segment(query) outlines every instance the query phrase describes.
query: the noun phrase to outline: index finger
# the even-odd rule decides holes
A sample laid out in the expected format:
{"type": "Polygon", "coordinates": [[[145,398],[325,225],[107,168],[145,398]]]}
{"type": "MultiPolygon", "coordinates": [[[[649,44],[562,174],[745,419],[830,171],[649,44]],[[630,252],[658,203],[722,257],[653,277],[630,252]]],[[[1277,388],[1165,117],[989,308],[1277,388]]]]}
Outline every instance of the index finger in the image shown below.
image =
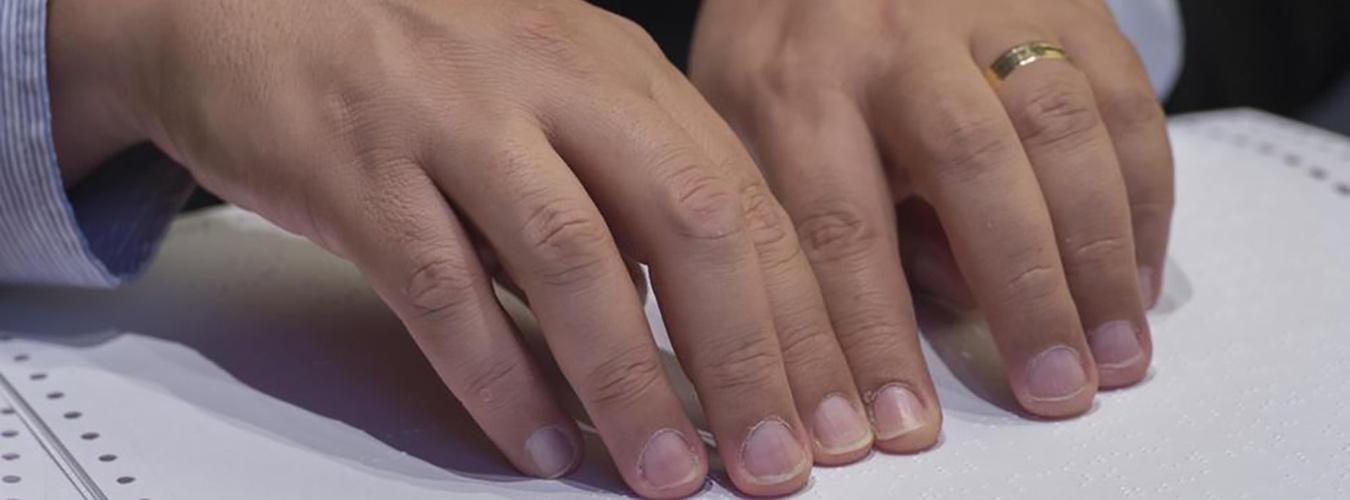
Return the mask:
{"type": "Polygon", "coordinates": [[[729,475],[740,489],[754,495],[781,495],[802,487],[810,471],[812,453],[787,380],[765,282],[737,186],[658,104],[642,96],[605,96],[611,105],[582,107],[556,113],[571,118],[559,124],[571,133],[559,136],[559,148],[570,161],[627,243],[626,248],[651,265],[652,282],[677,355],[697,389],[729,475]]]}
{"type": "Polygon", "coordinates": [[[595,424],[621,474],[635,491],[644,496],[684,496],[701,485],[707,466],[702,445],[670,386],[629,275],[606,222],[581,184],[532,119],[514,117],[504,127],[484,127],[483,136],[466,142],[472,145],[428,153],[437,184],[449,192],[500,255],[503,264],[525,292],[552,354],[595,424]],[[454,168],[469,164],[478,168],[454,168]]]}

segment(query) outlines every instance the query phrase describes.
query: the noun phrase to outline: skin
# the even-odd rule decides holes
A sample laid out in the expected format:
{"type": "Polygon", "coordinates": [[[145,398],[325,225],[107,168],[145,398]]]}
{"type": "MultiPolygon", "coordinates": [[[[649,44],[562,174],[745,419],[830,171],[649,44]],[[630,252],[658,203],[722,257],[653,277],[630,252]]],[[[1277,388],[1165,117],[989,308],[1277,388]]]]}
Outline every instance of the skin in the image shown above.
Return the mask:
{"type": "MultiPolygon", "coordinates": [[[[549,1],[117,0],[117,5],[58,0],[51,2],[50,71],[57,153],[70,183],[125,146],[150,140],[213,192],[355,263],[404,324],[444,382],[513,465],[529,475],[557,478],[579,463],[581,436],[495,299],[485,261],[496,261],[529,301],[553,355],[596,426],[619,472],[636,493],[652,497],[684,496],[703,486],[708,454],[667,381],[624,258],[648,264],[679,359],[695,384],[730,476],[739,489],[755,495],[787,494],[806,483],[812,463],[811,431],[798,415],[787,364],[844,367],[819,290],[792,226],[736,137],[638,26],[580,1],[549,1]]],[[[847,369],[821,375],[861,421],[862,406],[847,369]]]]}
{"type": "MultiPolygon", "coordinates": [[[[876,443],[886,451],[913,451],[932,446],[940,430],[941,411],[919,352],[905,273],[988,311],[1019,398],[1030,412],[1055,417],[1083,412],[1099,385],[1131,384],[1145,373],[1149,352],[1135,259],[1160,270],[1171,200],[1166,143],[1136,60],[1114,31],[1096,3],[1071,4],[1095,21],[1098,45],[1065,44],[1088,61],[1125,61],[1085,75],[1062,63],[1029,66],[995,94],[979,77],[977,67],[1014,43],[1071,33],[1002,31],[974,49],[976,27],[1000,24],[956,15],[979,2],[845,2],[712,0],[705,6],[694,54],[695,89],[636,25],[576,0],[198,0],[102,0],[51,0],[48,56],[56,148],[66,182],[75,182],[120,149],[149,140],[186,168],[204,187],[356,264],[404,324],[445,383],[511,463],[526,474],[557,478],[579,463],[581,437],[496,301],[489,278],[500,273],[524,294],[565,377],[584,405],[626,483],[644,497],[677,497],[697,491],[707,474],[708,454],[666,380],[626,262],[647,263],[680,362],[694,383],[732,482],[749,495],[781,495],[802,488],[813,465],[858,460],[876,443]],[[1055,344],[1078,352],[1085,379],[1070,398],[1031,397],[1023,381],[1025,361],[1055,344]],[[1132,322],[1144,347],[1141,359],[1117,370],[1094,365],[1084,332],[1108,319],[1132,322]],[[1108,96],[1102,112],[1084,90],[1098,80],[1133,91],[1137,101],[1108,96]],[[1005,109],[1048,110],[1065,122],[1022,117],[1005,109]],[[1039,136],[1043,147],[1024,148],[1025,138],[1039,136]],[[910,254],[930,259],[917,272],[910,254]]],[[[1053,2],[1024,0],[1010,19],[1038,19],[1053,2]]]]}
{"type": "MultiPolygon", "coordinates": [[[[1120,33],[1105,4],[1098,0],[859,0],[824,2],[809,0],[707,0],[702,11],[691,56],[691,79],[746,143],[791,217],[822,288],[836,333],[864,396],[892,383],[914,389],[926,406],[927,430],[939,425],[938,402],[921,356],[911,304],[912,289],[985,312],[1016,396],[1024,410],[1043,417],[1065,417],[1087,412],[1098,389],[1133,385],[1145,376],[1152,353],[1145,310],[1157,299],[1173,204],[1172,162],[1162,113],[1135,52],[1120,33]],[[1042,61],[1018,69],[1000,84],[990,85],[981,72],[1010,48],[1034,40],[1062,45],[1074,62],[1042,61]]],[[[904,452],[932,446],[937,433],[916,432],[878,441],[882,449],[904,452]]]]}

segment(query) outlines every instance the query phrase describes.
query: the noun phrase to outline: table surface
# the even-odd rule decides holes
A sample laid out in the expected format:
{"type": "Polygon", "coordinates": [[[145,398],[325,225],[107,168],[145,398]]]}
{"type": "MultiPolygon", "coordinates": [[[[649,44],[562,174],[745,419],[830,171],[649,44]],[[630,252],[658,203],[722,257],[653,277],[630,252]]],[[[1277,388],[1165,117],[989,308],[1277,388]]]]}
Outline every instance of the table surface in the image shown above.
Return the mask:
{"type": "MultiPolygon", "coordinates": [[[[1103,393],[1088,416],[1059,422],[1034,421],[1012,410],[987,333],[978,320],[922,306],[925,347],[947,418],[942,443],[932,451],[910,456],[872,455],[856,466],[817,469],[805,497],[1036,498],[1078,495],[1112,498],[1345,498],[1350,495],[1350,313],[1350,199],[1324,184],[1350,178],[1350,145],[1247,111],[1188,118],[1173,125],[1181,196],[1163,300],[1151,317],[1157,355],[1148,380],[1134,388],[1103,393]],[[1332,172],[1316,184],[1278,158],[1295,151],[1332,172]],[[1244,136],[1271,138],[1275,146],[1239,144],[1244,136]]],[[[239,209],[223,208],[187,215],[176,222],[157,260],[142,280],[114,292],[41,288],[0,288],[0,331],[16,332],[24,349],[86,350],[99,368],[195,411],[194,418],[228,422],[232,429],[305,453],[289,460],[338,464],[336,469],[305,468],[262,474],[260,492],[299,492],[343,485],[350,499],[397,486],[403,498],[536,495],[589,496],[625,492],[594,435],[588,435],[587,464],[563,481],[525,480],[511,470],[437,381],[393,316],[379,303],[353,267],[239,209]],[[180,364],[228,386],[229,398],[176,379],[180,364]]],[[[166,466],[197,482],[219,477],[218,456],[166,466]]],[[[171,462],[177,451],[168,443],[145,460],[171,462]]],[[[666,345],[657,305],[647,307],[660,343],[666,345]]],[[[713,481],[705,493],[726,496],[725,481],[713,481]]],[[[694,404],[686,381],[679,390],[694,404]]],[[[160,423],[172,435],[173,418],[160,423]]],[[[0,343],[0,354],[19,349],[0,343]]],[[[230,467],[251,467],[245,458],[230,467]]]]}

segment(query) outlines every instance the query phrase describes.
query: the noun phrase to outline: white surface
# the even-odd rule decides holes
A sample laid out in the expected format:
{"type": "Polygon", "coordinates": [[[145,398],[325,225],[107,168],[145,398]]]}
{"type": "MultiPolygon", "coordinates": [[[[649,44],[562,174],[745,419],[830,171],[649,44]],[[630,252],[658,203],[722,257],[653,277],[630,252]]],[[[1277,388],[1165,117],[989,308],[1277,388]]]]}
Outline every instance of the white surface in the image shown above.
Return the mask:
{"type": "MultiPolygon", "coordinates": [[[[144,281],[119,291],[97,292],[25,288],[0,289],[0,330],[25,333],[0,342],[0,369],[105,495],[112,499],[323,499],[489,497],[579,497],[625,492],[593,435],[585,467],[561,482],[521,479],[491,450],[351,267],[237,209],[225,209],[182,218],[144,281]],[[95,458],[110,453],[119,457],[108,463],[95,458]]],[[[851,467],[816,469],[806,498],[1346,498],[1350,492],[1350,275],[1350,141],[1241,111],[1181,118],[1173,126],[1181,193],[1164,302],[1152,317],[1156,356],[1150,380],[1133,389],[1104,393],[1090,415],[1058,423],[1029,420],[1003,409],[1006,390],[988,361],[990,349],[978,323],[945,319],[942,312],[924,307],[926,345],[947,417],[941,446],[917,456],[874,455],[851,467]]],[[[20,453],[17,459],[0,461],[0,476],[19,476],[19,483],[0,483],[0,499],[80,499],[18,415],[0,415],[0,430],[15,429],[16,436],[0,439],[0,453],[20,453]]],[[[723,486],[712,484],[706,494],[725,497],[723,486]]]]}

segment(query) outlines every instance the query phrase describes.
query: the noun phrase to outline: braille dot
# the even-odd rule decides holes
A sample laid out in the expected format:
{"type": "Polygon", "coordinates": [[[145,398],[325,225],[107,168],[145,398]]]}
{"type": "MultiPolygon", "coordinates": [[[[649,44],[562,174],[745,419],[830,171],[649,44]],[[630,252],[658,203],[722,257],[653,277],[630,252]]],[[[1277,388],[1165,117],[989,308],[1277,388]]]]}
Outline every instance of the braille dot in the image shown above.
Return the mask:
{"type": "Polygon", "coordinates": [[[116,481],[120,484],[128,484],[134,482],[136,478],[129,476],[117,477],[116,481]]]}
{"type": "Polygon", "coordinates": [[[98,460],[105,462],[111,462],[117,459],[117,456],[112,454],[99,455],[98,460]]]}
{"type": "Polygon", "coordinates": [[[7,461],[17,460],[20,456],[19,454],[10,452],[11,453],[6,453],[0,456],[0,457],[7,461]]]}
{"type": "Polygon", "coordinates": [[[15,356],[14,355],[13,360],[17,362],[22,362],[26,361],[31,358],[26,354],[19,354],[15,356]]]}
{"type": "Polygon", "coordinates": [[[0,414],[7,415],[11,415],[15,413],[14,409],[10,407],[6,407],[2,409],[0,409],[0,414]]]}
{"type": "Polygon", "coordinates": [[[95,432],[87,432],[79,436],[85,440],[92,440],[97,439],[100,435],[95,432]]]}
{"type": "Polygon", "coordinates": [[[21,481],[21,477],[14,475],[7,475],[2,478],[4,483],[8,483],[10,484],[17,483],[21,481]]]}
{"type": "Polygon", "coordinates": [[[1289,166],[1297,166],[1302,163],[1302,159],[1299,155],[1289,154],[1284,156],[1284,160],[1285,164],[1289,166]]]}
{"type": "Polygon", "coordinates": [[[1337,191],[1344,196],[1350,196],[1350,184],[1339,184],[1337,187],[1337,191]]]}
{"type": "Polygon", "coordinates": [[[8,438],[16,437],[18,435],[18,431],[10,429],[0,432],[0,436],[8,438]]]}
{"type": "Polygon", "coordinates": [[[47,379],[47,374],[43,372],[38,372],[32,374],[29,376],[30,380],[38,381],[47,379]]]}
{"type": "Polygon", "coordinates": [[[71,411],[63,414],[63,417],[67,419],[76,419],[81,417],[82,413],[78,411],[71,411]]]}
{"type": "Polygon", "coordinates": [[[1328,177],[1328,173],[1325,169],[1318,167],[1314,167],[1310,172],[1310,174],[1314,179],[1319,180],[1324,180],[1328,177]]]}
{"type": "Polygon", "coordinates": [[[46,397],[49,399],[59,399],[63,397],[64,397],[64,393],[59,391],[55,391],[47,394],[46,397]]]}

